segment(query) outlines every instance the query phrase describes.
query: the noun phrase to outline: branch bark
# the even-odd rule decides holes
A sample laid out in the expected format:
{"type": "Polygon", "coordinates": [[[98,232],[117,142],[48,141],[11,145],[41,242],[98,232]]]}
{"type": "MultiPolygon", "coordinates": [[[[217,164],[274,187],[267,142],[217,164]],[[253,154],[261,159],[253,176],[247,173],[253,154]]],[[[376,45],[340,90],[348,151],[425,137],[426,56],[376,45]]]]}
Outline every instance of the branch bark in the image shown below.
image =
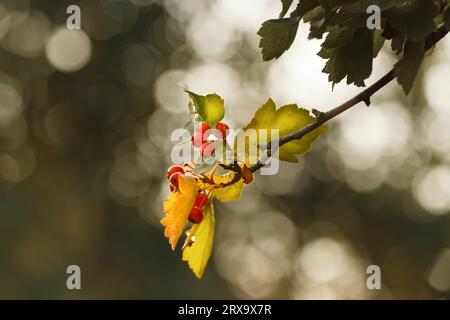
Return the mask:
{"type": "MultiPolygon", "coordinates": [[[[330,120],[361,102],[365,102],[366,105],[369,106],[371,96],[392,81],[396,76],[393,68],[389,72],[373,84],[352,98],[346,101],[340,105],[326,112],[321,112],[315,109],[311,110],[316,117],[315,121],[298,131],[282,137],[278,139],[278,148],[287,143],[294,140],[300,139],[307,134],[311,132],[330,120]]],[[[446,36],[449,30],[442,26],[426,38],[425,45],[425,51],[427,51],[433,47],[439,41],[446,36]]],[[[263,167],[271,154],[277,151],[270,147],[273,146],[275,141],[271,141],[268,145],[268,149],[267,156],[250,168],[253,173],[263,167]]]]}

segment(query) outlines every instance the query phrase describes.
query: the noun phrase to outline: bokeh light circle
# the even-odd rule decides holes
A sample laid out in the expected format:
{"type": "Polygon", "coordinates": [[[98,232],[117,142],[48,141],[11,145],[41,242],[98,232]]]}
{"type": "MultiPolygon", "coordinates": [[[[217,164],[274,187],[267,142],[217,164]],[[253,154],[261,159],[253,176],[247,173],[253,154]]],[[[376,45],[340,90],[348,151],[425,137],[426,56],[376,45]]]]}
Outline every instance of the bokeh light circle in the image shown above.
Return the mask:
{"type": "Polygon", "coordinates": [[[60,28],[52,34],[47,44],[46,49],[47,58],[53,67],[60,71],[67,72],[72,72],[77,71],[84,67],[89,61],[91,57],[91,41],[84,31],[80,30],[71,30],[64,28],[60,28]]]}

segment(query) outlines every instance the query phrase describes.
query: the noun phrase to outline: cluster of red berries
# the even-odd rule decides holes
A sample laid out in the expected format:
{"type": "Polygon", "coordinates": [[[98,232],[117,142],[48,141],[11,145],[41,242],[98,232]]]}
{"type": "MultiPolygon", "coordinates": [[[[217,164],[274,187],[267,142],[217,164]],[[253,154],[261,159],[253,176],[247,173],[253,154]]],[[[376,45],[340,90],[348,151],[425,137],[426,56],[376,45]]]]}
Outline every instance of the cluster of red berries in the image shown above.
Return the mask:
{"type": "Polygon", "coordinates": [[[211,130],[211,126],[203,121],[196,129],[192,138],[192,142],[194,146],[200,149],[200,154],[204,157],[211,157],[214,153],[214,141],[207,141],[208,135],[207,137],[208,133],[212,133],[220,140],[224,140],[228,134],[229,126],[225,124],[220,122],[216,124],[215,130],[211,130]]]}
{"type": "MultiPolygon", "coordinates": [[[[201,191],[197,196],[188,218],[189,221],[197,224],[201,222],[203,218],[203,208],[208,202],[208,197],[204,191],[201,191]]],[[[167,170],[167,177],[169,181],[170,185],[170,190],[173,192],[177,191],[179,184],[179,179],[180,175],[184,175],[185,172],[182,166],[174,165],[167,170]]]]}

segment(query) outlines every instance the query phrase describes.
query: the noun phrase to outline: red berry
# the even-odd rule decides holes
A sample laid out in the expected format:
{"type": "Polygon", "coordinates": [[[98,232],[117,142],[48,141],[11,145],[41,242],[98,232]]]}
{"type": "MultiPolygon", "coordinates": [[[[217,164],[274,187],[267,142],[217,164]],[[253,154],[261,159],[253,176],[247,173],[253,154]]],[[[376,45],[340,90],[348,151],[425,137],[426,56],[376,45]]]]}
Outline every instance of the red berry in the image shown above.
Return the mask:
{"type": "Polygon", "coordinates": [[[221,139],[225,139],[227,137],[229,130],[229,126],[224,123],[219,122],[219,123],[216,124],[216,128],[221,134],[221,139]]]}
{"type": "Polygon", "coordinates": [[[188,220],[193,223],[195,223],[197,224],[201,222],[203,218],[203,213],[201,208],[197,206],[194,205],[189,215],[188,220]]]}
{"type": "Polygon", "coordinates": [[[194,206],[197,206],[202,207],[207,204],[208,200],[208,196],[204,192],[200,192],[202,193],[199,193],[195,201],[194,206]]]}
{"type": "Polygon", "coordinates": [[[169,180],[172,175],[173,174],[177,172],[180,173],[184,174],[185,171],[184,170],[181,166],[175,165],[173,165],[169,167],[167,171],[167,177],[169,180]]]}
{"type": "Polygon", "coordinates": [[[200,148],[200,152],[202,157],[210,157],[214,154],[214,150],[215,146],[214,147],[214,142],[210,141],[206,141],[208,142],[204,142],[200,148]]]}
{"type": "Polygon", "coordinates": [[[183,173],[177,172],[176,172],[172,174],[169,179],[170,184],[174,186],[176,188],[178,188],[179,184],[178,185],[179,176],[183,173]]]}
{"type": "Polygon", "coordinates": [[[194,146],[200,148],[203,143],[204,143],[203,134],[200,132],[195,132],[192,138],[192,142],[194,146]]]}
{"type": "Polygon", "coordinates": [[[201,133],[203,136],[205,133],[206,132],[212,128],[205,122],[203,122],[199,125],[198,125],[195,131],[201,133]]]}

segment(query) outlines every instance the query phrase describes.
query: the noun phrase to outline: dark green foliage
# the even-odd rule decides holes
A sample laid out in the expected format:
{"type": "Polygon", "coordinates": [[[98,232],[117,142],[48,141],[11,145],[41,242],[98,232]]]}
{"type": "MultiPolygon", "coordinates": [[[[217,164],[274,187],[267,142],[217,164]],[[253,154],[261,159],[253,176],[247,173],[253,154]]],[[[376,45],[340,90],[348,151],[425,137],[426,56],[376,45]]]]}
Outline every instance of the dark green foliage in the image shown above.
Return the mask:
{"type": "Polygon", "coordinates": [[[260,46],[262,50],[263,60],[269,60],[280,57],[292,44],[295,38],[297,32],[298,26],[298,19],[290,19],[279,19],[269,20],[264,22],[262,26],[258,32],[258,35],[261,36],[260,46]]]}
{"type": "Polygon", "coordinates": [[[406,41],[404,48],[404,54],[400,61],[397,62],[394,67],[394,71],[397,77],[398,82],[404,89],[405,93],[409,93],[410,90],[421,65],[424,57],[424,41],[415,42],[411,41],[406,41]]]}
{"type": "Polygon", "coordinates": [[[427,36],[443,24],[450,28],[450,11],[448,1],[434,0],[286,0],[282,0],[282,10],[280,17],[285,17],[291,6],[296,2],[296,7],[292,11],[289,18],[265,21],[258,33],[261,37],[260,45],[264,61],[280,57],[291,45],[294,40],[300,20],[311,25],[308,38],[324,39],[318,55],[327,60],[323,72],[329,74],[329,80],[333,85],[346,78],[348,84],[354,84],[358,86],[365,86],[364,81],[372,74],[372,62],[383,46],[385,40],[390,40],[390,46],[392,50],[400,59],[395,68],[399,82],[407,94],[414,81],[424,55],[424,44],[427,36]],[[370,30],[367,26],[367,20],[370,16],[367,12],[367,8],[372,5],[378,5],[381,11],[381,29],[370,30]]]}
{"type": "Polygon", "coordinates": [[[436,29],[436,25],[434,19],[439,13],[439,9],[432,0],[416,0],[412,1],[408,1],[406,5],[395,7],[386,12],[386,18],[395,30],[396,30],[407,39],[413,41],[421,41],[430,33],[436,29]]]}
{"type": "Polygon", "coordinates": [[[341,31],[340,27],[331,31],[324,43],[323,50],[318,54],[325,58],[329,58],[323,71],[329,74],[329,81],[334,84],[339,82],[347,76],[347,84],[353,83],[358,86],[364,86],[364,80],[372,73],[372,61],[374,52],[373,47],[373,32],[365,28],[361,28],[354,30],[351,28],[341,31]]]}

